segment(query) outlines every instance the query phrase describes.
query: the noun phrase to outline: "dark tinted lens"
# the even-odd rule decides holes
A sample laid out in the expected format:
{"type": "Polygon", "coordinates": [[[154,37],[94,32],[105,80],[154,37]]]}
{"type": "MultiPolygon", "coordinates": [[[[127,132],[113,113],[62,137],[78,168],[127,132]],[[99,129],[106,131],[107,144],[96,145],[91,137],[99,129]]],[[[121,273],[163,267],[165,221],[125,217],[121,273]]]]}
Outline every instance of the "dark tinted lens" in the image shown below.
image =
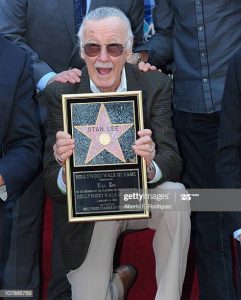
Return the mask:
{"type": "MultiPolygon", "coordinates": [[[[106,50],[108,54],[114,57],[118,57],[118,56],[122,55],[124,48],[125,47],[121,44],[117,43],[113,43],[111,44],[107,44],[106,46],[106,50]]],[[[92,57],[99,55],[101,51],[101,47],[103,47],[99,44],[92,43],[88,43],[83,46],[86,55],[92,57]]]]}
{"type": "Polygon", "coordinates": [[[110,44],[106,45],[107,53],[112,56],[115,57],[122,55],[124,48],[125,47],[121,44],[115,43],[110,44]]]}
{"type": "Polygon", "coordinates": [[[99,54],[101,51],[101,45],[92,43],[88,43],[84,45],[84,48],[83,46],[86,55],[92,57],[99,55],[99,54]]]}

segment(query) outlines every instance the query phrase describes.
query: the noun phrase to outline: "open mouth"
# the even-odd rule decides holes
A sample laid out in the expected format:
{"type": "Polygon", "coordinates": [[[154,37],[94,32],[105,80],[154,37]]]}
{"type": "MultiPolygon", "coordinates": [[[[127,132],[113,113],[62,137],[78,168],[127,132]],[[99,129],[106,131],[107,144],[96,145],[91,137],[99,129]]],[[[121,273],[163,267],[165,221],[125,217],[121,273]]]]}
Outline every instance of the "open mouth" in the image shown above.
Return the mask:
{"type": "Polygon", "coordinates": [[[105,76],[106,75],[107,75],[111,72],[112,68],[97,68],[98,73],[105,76]]]}

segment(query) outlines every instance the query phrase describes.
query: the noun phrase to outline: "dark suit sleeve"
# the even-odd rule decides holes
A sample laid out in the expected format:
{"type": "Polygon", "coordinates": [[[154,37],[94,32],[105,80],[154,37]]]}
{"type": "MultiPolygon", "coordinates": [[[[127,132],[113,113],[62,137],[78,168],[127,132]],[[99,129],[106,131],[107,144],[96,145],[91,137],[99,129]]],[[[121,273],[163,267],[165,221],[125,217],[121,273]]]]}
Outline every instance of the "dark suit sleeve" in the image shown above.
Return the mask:
{"type": "Polygon", "coordinates": [[[225,188],[241,188],[241,78],[240,74],[241,66],[241,51],[231,60],[227,73],[225,86],[222,103],[222,108],[220,124],[220,129],[217,156],[217,179],[218,187],[225,188]]]}
{"type": "Polygon", "coordinates": [[[143,43],[144,17],[144,1],[142,0],[134,0],[130,2],[132,3],[132,5],[129,12],[128,11],[127,15],[131,23],[131,25],[134,37],[134,47],[144,44],[143,43]]]}
{"type": "Polygon", "coordinates": [[[31,5],[31,1],[27,0],[20,0],[22,1],[14,0],[9,1],[7,0],[0,0],[0,34],[4,36],[13,41],[21,47],[28,51],[31,57],[34,76],[35,84],[46,74],[54,70],[46,63],[47,62],[42,61],[37,53],[28,45],[27,36],[27,22],[28,6],[31,5]]]}
{"type": "Polygon", "coordinates": [[[57,83],[53,83],[46,88],[44,92],[44,95],[47,102],[48,116],[48,132],[45,146],[44,163],[44,177],[45,185],[47,193],[53,201],[56,201],[62,203],[66,203],[66,196],[62,194],[57,185],[57,179],[60,169],[60,167],[54,158],[53,147],[56,141],[56,133],[59,131],[63,131],[63,120],[61,98],[61,84],[57,83]]]}
{"type": "MultiPolygon", "coordinates": [[[[217,156],[216,164],[217,180],[217,186],[221,188],[241,188],[241,78],[240,74],[241,66],[241,51],[239,51],[231,60],[228,68],[222,102],[222,109],[221,114],[219,138],[217,156]]],[[[239,211],[225,212],[224,224],[232,232],[241,228],[241,204],[239,211]]],[[[238,191],[236,200],[238,204],[240,200],[239,193],[238,191]]]]}
{"type": "Polygon", "coordinates": [[[153,99],[151,103],[150,114],[150,127],[153,132],[153,139],[156,145],[156,154],[154,159],[160,168],[162,172],[163,176],[162,181],[178,181],[180,178],[180,174],[182,167],[182,161],[179,154],[174,131],[171,118],[172,116],[171,100],[172,96],[172,84],[171,80],[166,76],[162,74],[157,74],[162,76],[161,81],[158,75],[159,81],[154,81],[159,88],[158,89],[153,87],[156,91],[153,96],[153,99]]]}
{"type": "MultiPolygon", "coordinates": [[[[13,77],[19,71],[20,76],[16,84],[14,93],[11,88],[11,92],[14,96],[12,106],[10,119],[6,114],[6,120],[9,120],[7,128],[8,128],[3,140],[3,145],[4,155],[0,160],[0,173],[3,178],[7,188],[8,196],[10,196],[26,186],[30,182],[31,182],[38,170],[41,162],[41,142],[40,135],[34,111],[34,104],[32,99],[33,91],[30,68],[30,63],[26,55],[18,56],[11,58],[16,61],[15,70],[11,70],[13,77]],[[23,60],[23,69],[20,67],[23,60]]],[[[6,101],[8,101],[7,94],[6,96],[6,101]]],[[[18,52],[14,52],[15,56],[18,52]]]]}
{"type": "Polygon", "coordinates": [[[148,51],[149,57],[148,61],[153,65],[157,66],[159,68],[165,68],[167,64],[171,63],[173,59],[173,54],[172,50],[173,46],[172,37],[173,33],[174,11],[173,7],[169,0],[155,0],[155,6],[152,13],[155,32],[155,34],[151,37],[149,41],[142,46],[135,49],[138,51],[144,50],[148,51]]]}

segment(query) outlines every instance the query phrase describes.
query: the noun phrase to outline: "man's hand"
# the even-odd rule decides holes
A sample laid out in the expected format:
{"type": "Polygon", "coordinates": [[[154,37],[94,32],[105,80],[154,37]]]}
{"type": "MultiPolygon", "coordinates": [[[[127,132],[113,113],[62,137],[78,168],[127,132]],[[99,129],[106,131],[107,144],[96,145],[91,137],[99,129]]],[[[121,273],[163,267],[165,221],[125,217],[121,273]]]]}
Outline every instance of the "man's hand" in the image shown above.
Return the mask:
{"type": "Polygon", "coordinates": [[[47,84],[49,84],[55,81],[63,83],[67,83],[68,82],[73,84],[78,83],[80,82],[81,72],[82,74],[81,70],[80,70],[76,68],[72,68],[74,69],[70,69],[57,74],[50,79],[47,84]]]}
{"type": "Polygon", "coordinates": [[[132,147],[136,154],[144,158],[148,168],[155,156],[155,145],[152,139],[152,131],[148,129],[144,129],[137,132],[139,137],[135,142],[135,143],[132,147]]]}
{"type": "MultiPolygon", "coordinates": [[[[143,71],[144,72],[150,71],[157,70],[156,66],[149,64],[151,63],[146,63],[142,61],[140,62],[139,62],[138,66],[139,70],[143,71]]],[[[157,71],[161,71],[160,69],[157,71]]]]}
{"type": "Polygon", "coordinates": [[[4,181],[3,177],[0,175],[0,186],[3,186],[5,184],[4,181]]]}
{"type": "Polygon", "coordinates": [[[73,153],[75,146],[75,142],[68,133],[62,131],[58,131],[56,135],[56,142],[53,147],[54,155],[57,162],[62,166],[64,166],[66,161],[73,153]]]}

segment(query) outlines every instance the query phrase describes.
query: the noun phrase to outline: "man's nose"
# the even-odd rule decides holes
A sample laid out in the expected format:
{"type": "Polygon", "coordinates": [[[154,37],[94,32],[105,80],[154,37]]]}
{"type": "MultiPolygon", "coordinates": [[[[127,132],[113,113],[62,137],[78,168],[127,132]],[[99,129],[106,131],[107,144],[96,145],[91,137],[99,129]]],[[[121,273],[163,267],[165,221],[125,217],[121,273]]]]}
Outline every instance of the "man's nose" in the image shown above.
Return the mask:
{"type": "Polygon", "coordinates": [[[99,60],[104,61],[109,60],[109,56],[107,52],[106,46],[102,46],[101,49],[99,56],[99,60]]]}

